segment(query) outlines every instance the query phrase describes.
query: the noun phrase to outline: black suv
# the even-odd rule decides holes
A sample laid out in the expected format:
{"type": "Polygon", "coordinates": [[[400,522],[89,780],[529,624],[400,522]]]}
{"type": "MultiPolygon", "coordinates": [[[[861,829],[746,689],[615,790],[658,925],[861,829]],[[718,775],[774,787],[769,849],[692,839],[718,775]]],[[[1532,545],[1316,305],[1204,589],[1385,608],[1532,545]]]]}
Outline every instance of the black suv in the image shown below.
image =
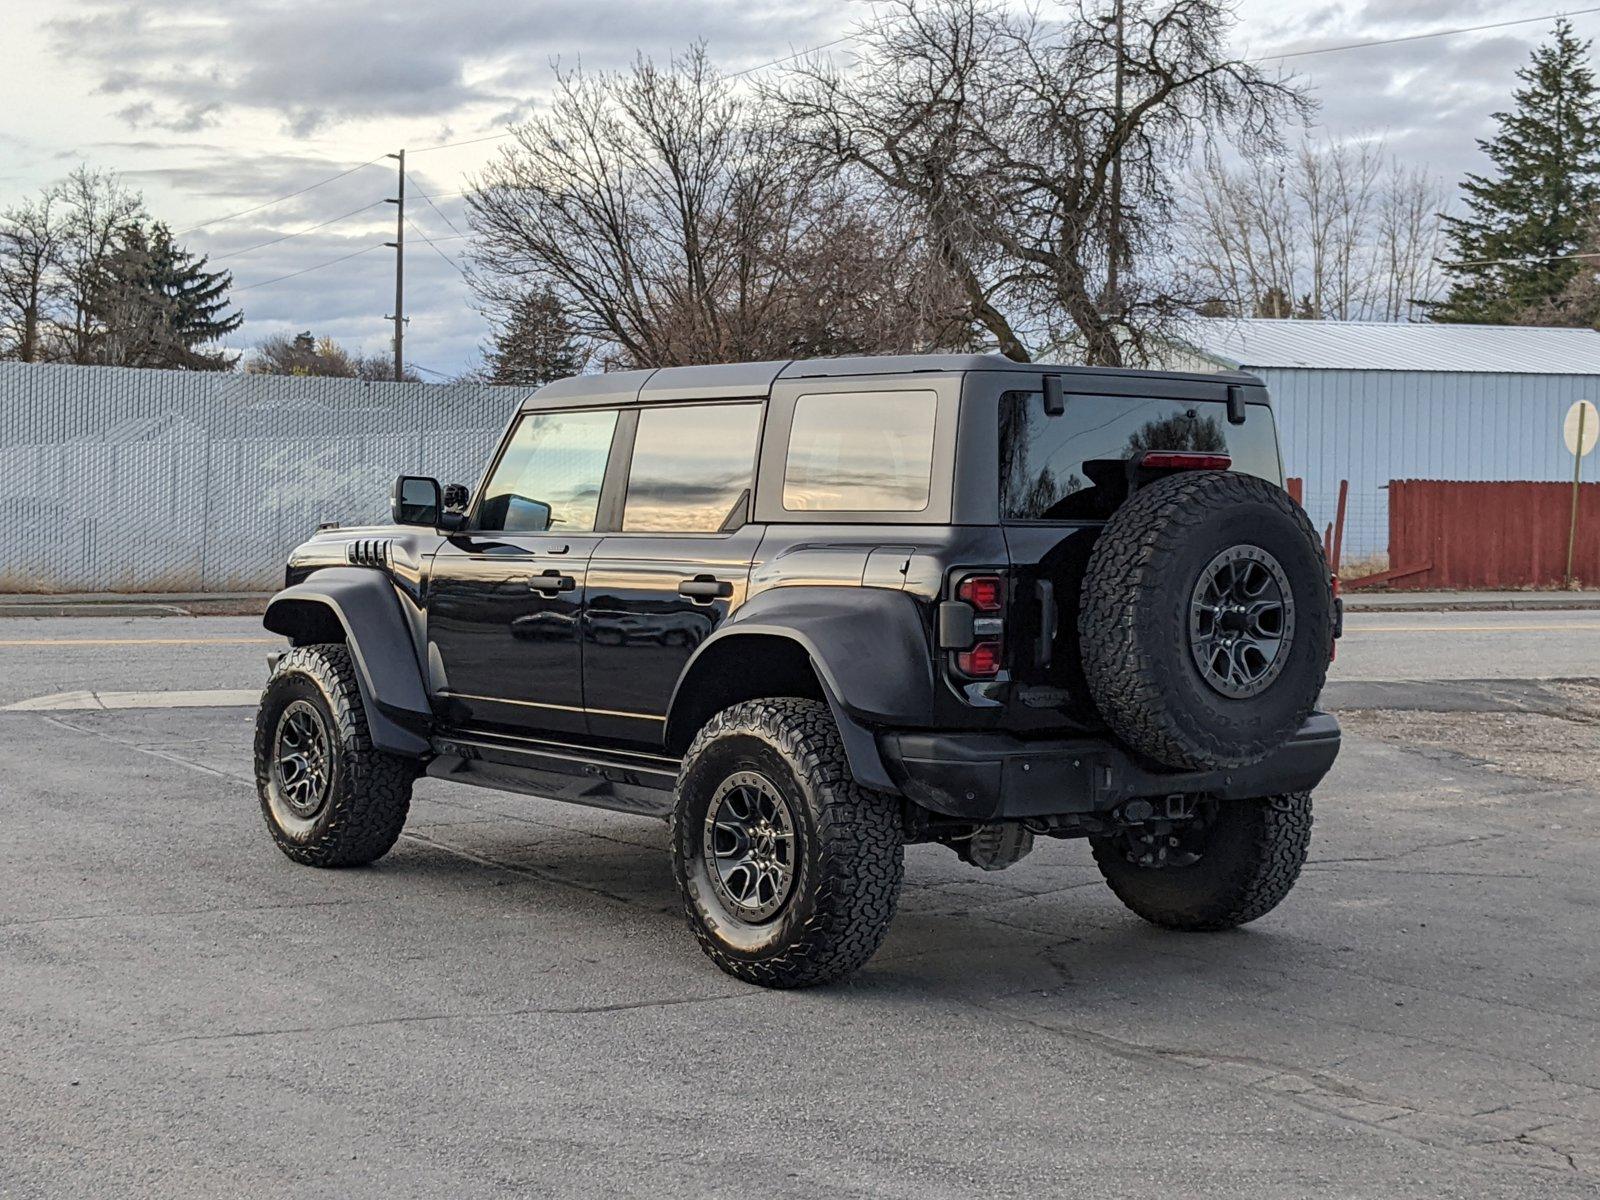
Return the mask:
{"type": "Polygon", "coordinates": [[[1286,896],[1307,854],[1313,788],[1338,753],[1338,725],[1314,709],[1339,628],[1339,607],[1316,533],[1286,492],[1268,395],[1254,377],[1024,365],[994,356],[916,356],[759,363],[620,372],[559,380],[523,398],[471,500],[425,476],[397,479],[390,527],[322,530],[294,551],[264,624],[293,645],[275,659],[258,714],[254,759],[263,814],[281,850],[317,867],[371,863],[400,836],[415,777],[426,775],[668,819],[677,881],[694,934],[720,968],[759,985],[798,986],[839,979],[863,964],[881,943],[895,907],[905,843],[936,841],[985,871],[1016,863],[1040,836],[1086,838],[1111,889],[1137,914],[1167,928],[1214,931],[1259,918],[1286,896]]]}

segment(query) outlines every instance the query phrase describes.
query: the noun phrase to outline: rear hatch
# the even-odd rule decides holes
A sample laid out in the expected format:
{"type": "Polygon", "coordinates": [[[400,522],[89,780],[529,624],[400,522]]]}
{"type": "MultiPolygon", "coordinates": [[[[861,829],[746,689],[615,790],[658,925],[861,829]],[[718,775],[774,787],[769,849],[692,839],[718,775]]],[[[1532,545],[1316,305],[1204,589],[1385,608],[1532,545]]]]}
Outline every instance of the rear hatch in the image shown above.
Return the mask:
{"type": "Polygon", "coordinates": [[[1020,729],[1097,728],[1101,725],[1083,680],[1078,641],[1079,598],[1085,566],[1099,530],[1136,487],[1166,472],[1185,469],[1228,469],[1256,475],[1282,486],[1283,476],[1273,414],[1259,385],[1237,388],[1233,406],[1225,399],[1227,388],[1209,386],[1216,399],[1158,398],[1130,395],[1064,395],[1058,413],[1047,412],[1043,393],[1036,390],[1005,391],[998,399],[1000,514],[1010,560],[1007,654],[1010,677],[1007,724],[1020,729]]]}

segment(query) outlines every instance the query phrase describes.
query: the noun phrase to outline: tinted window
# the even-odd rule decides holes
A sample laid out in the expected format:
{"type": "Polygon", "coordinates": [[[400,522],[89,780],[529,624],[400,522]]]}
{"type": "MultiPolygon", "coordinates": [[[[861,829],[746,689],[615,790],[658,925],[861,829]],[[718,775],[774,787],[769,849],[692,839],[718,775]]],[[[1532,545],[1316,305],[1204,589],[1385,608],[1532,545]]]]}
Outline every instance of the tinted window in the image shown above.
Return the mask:
{"type": "Polygon", "coordinates": [[[1233,468],[1281,484],[1282,478],[1272,414],[1267,405],[1248,405],[1245,424],[1229,425],[1222,402],[1165,400],[1131,397],[1067,395],[1065,414],[1052,417],[1044,414],[1041,393],[1016,391],[1001,395],[1000,480],[1002,516],[1009,519],[1105,519],[1124,493],[1127,459],[1146,450],[1179,450],[1230,454],[1233,468]]]}
{"type": "Polygon", "coordinates": [[[932,467],[936,398],[932,391],[818,394],[797,400],[789,443],[782,505],[789,511],[850,511],[911,512],[924,510],[929,502],[932,467]]]}
{"type": "Polygon", "coordinates": [[[477,523],[479,530],[511,532],[588,532],[594,529],[599,497],[617,417],[616,411],[528,413],[520,421],[486,488],[477,523]]]}
{"type": "Polygon", "coordinates": [[[760,404],[645,408],[640,415],[631,466],[623,524],[625,531],[715,532],[744,514],[752,479],[761,417],[760,404]]]}

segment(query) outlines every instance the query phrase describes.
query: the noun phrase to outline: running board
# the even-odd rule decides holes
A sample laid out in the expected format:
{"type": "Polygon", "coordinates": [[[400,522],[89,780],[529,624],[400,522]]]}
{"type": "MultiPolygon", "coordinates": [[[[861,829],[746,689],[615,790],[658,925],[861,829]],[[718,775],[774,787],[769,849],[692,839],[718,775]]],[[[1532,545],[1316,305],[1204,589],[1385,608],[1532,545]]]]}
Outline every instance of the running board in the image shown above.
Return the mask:
{"type": "Polygon", "coordinates": [[[428,776],[638,815],[666,818],[673,808],[679,761],[663,755],[600,748],[479,731],[462,731],[436,736],[433,740],[436,756],[427,767],[428,776]]]}

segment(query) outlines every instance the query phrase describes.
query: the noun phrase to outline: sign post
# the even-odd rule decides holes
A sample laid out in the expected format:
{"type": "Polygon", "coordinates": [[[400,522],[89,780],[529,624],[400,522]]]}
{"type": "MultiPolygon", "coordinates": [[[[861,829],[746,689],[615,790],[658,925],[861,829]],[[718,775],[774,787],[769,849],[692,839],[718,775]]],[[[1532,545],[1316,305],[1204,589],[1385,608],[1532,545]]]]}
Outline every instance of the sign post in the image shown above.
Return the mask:
{"type": "Polygon", "coordinates": [[[1589,400],[1579,400],[1573,404],[1566,415],[1563,426],[1563,435],[1566,446],[1574,456],[1574,475],[1564,584],[1569,589],[1574,586],[1573,569],[1580,500],[1582,461],[1594,448],[1600,437],[1600,411],[1589,400]]]}

